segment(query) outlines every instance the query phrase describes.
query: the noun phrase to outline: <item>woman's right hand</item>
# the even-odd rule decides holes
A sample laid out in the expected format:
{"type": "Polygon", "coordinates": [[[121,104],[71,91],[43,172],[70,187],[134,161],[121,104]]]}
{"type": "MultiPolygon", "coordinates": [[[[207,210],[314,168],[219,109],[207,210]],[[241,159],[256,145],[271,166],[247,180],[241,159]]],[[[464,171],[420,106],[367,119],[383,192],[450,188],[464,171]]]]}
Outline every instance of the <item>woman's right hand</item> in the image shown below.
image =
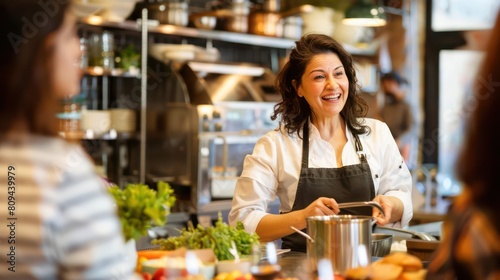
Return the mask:
{"type": "Polygon", "coordinates": [[[338,204],[333,198],[321,197],[314,201],[304,209],[302,211],[304,218],[304,219],[311,216],[324,215],[333,215],[339,213],[340,211],[338,204]]]}
{"type": "Polygon", "coordinates": [[[314,201],[304,209],[290,212],[283,214],[268,214],[262,217],[262,218],[257,226],[256,232],[259,236],[261,242],[273,241],[287,235],[294,233],[294,231],[289,227],[292,226],[300,230],[301,230],[307,227],[306,218],[312,216],[333,215],[339,213],[338,203],[333,198],[321,197],[314,201]]]}

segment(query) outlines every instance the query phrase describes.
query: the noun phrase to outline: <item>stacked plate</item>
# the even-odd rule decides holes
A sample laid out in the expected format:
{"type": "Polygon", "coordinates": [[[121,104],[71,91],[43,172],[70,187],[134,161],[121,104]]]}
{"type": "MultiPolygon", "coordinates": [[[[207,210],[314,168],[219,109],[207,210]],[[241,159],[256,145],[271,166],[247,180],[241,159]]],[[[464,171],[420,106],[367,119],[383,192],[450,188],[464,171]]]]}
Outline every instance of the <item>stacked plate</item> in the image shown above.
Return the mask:
{"type": "Polygon", "coordinates": [[[120,133],[133,133],[136,129],[136,114],[134,110],[128,109],[116,108],[114,109],[110,109],[111,123],[111,129],[113,129],[120,133]]]}
{"type": "Polygon", "coordinates": [[[220,57],[220,53],[218,49],[211,47],[206,49],[201,47],[189,44],[173,44],[158,43],[150,45],[149,49],[149,53],[155,58],[168,64],[170,60],[179,61],[193,60],[206,61],[217,61],[220,57]]]}

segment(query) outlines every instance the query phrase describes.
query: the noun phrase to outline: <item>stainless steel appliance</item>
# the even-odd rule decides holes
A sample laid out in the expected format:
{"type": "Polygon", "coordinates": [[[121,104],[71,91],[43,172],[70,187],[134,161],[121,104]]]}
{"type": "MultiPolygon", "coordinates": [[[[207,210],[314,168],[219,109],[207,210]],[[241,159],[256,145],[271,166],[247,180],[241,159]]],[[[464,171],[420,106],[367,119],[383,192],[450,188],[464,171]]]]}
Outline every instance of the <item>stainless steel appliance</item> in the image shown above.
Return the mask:
{"type": "Polygon", "coordinates": [[[216,218],[219,212],[229,212],[236,180],[241,173],[245,156],[252,153],[254,145],[261,136],[277,127],[277,123],[270,120],[274,106],[280,98],[274,91],[274,75],[269,69],[253,64],[237,64],[190,61],[183,63],[172,62],[167,64],[157,61],[156,64],[150,64],[159,78],[157,85],[148,96],[146,175],[150,181],[162,179],[178,186],[189,188],[186,199],[177,201],[181,204],[181,210],[216,218]]]}

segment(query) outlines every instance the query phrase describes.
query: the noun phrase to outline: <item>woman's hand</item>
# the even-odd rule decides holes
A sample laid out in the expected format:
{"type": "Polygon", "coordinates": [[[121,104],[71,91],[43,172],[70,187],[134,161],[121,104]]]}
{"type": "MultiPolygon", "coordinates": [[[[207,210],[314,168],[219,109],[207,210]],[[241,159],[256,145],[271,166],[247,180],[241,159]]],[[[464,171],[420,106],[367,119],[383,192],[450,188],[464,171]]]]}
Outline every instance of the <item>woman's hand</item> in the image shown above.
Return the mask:
{"type": "Polygon", "coordinates": [[[372,201],[378,202],[381,206],[385,213],[385,216],[380,213],[380,210],[376,208],[373,208],[372,216],[376,218],[378,224],[382,226],[392,222],[396,222],[401,219],[403,206],[401,201],[398,198],[389,196],[381,195],[377,195],[372,201]]]}
{"type": "Polygon", "coordinates": [[[283,214],[269,214],[264,216],[257,225],[256,232],[259,236],[261,242],[266,242],[273,241],[284,236],[294,233],[294,231],[289,227],[292,226],[301,230],[307,227],[306,219],[307,217],[321,215],[332,215],[336,214],[340,211],[337,203],[333,198],[321,197],[314,201],[304,209],[290,212],[283,214]]]}
{"type": "Polygon", "coordinates": [[[340,209],[339,210],[338,203],[333,198],[321,197],[314,201],[304,209],[302,210],[302,214],[304,218],[304,219],[311,216],[322,215],[333,215],[339,213],[340,209]]]}

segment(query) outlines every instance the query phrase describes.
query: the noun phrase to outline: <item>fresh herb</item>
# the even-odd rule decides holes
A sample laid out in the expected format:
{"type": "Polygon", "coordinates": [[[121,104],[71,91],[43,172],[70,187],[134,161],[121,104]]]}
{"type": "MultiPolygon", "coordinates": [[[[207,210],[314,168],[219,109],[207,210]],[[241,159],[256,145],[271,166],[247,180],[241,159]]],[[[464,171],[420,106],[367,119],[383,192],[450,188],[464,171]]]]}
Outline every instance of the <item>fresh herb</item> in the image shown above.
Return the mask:
{"type": "Polygon", "coordinates": [[[129,184],[122,189],[116,186],[108,188],[109,193],[114,197],[119,217],[121,222],[123,234],[126,240],[136,239],[147,234],[147,230],[153,226],[161,226],[165,224],[167,220],[167,216],[170,212],[170,208],[174,205],[176,199],[173,195],[173,191],[168,183],[160,181],[157,185],[157,190],[149,188],[149,186],[141,184],[129,184]]]}
{"type": "Polygon", "coordinates": [[[136,51],[133,44],[129,44],[128,46],[124,48],[119,52],[120,60],[120,65],[125,71],[129,71],[130,67],[134,67],[139,68],[140,66],[140,57],[141,59],[140,53],[136,51]]]}
{"type": "Polygon", "coordinates": [[[189,249],[205,249],[212,248],[218,260],[229,260],[234,259],[233,255],[229,252],[229,248],[231,248],[231,241],[234,241],[239,255],[242,256],[251,254],[252,246],[254,244],[258,244],[259,238],[257,234],[253,233],[251,234],[245,231],[242,223],[238,221],[236,228],[230,226],[224,222],[220,214],[215,226],[206,227],[206,228],[198,224],[197,228],[191,227],[182,229],[179,236],[170,237],[166,239],[156,239],[152,241],[152,244],[159,245],[162,250],[174,250],[181,247],[185,247],[189,249]]]}

